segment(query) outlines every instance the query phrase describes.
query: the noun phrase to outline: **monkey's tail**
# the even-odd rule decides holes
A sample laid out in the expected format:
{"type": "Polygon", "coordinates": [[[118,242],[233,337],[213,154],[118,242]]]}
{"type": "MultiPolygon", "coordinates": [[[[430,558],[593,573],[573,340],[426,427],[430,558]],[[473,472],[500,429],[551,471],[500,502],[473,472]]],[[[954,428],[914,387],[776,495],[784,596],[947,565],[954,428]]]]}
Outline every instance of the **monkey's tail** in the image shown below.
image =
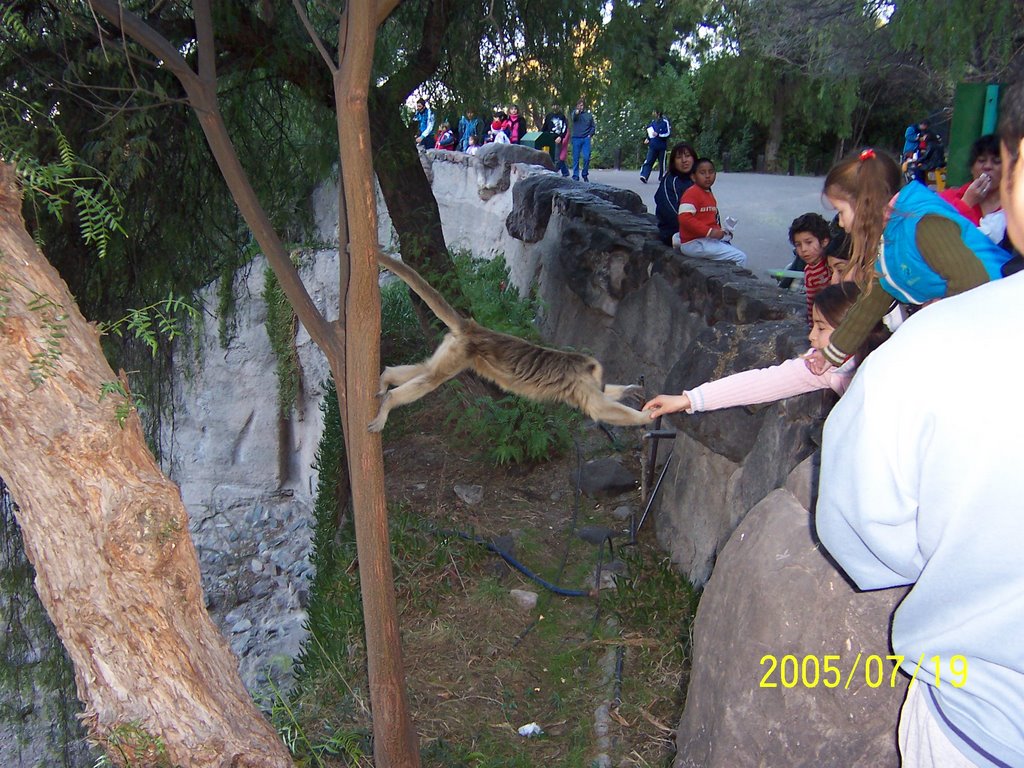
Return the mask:
{"type": "Polygon", "coordinates": [[[386,254],[378,248],[377,255],[378,262],[403,280],[427,305],[436,316],[450,329],[454,332],[461,332],[466,321],[444,298],[439,292],[435,289],[414,269],[405,263],[386,254]]]}

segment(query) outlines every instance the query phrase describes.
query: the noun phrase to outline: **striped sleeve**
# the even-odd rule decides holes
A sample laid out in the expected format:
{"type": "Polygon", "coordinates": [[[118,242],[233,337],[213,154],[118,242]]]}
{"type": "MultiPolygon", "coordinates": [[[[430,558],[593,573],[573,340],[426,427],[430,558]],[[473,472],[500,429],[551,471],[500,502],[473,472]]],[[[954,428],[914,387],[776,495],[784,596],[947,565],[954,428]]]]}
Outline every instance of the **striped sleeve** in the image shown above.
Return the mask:
{"type": "Polygon", "coordinates": [[[871,331],[890,309],[895,302],[894,298],[883,289],[876,274],[873,278],[868,290],[864,291],[831,336],[829,344],[822,350],[823,356],[834,366],[842,365],[845,361],[855,354],[868,337],[871,331]]]}

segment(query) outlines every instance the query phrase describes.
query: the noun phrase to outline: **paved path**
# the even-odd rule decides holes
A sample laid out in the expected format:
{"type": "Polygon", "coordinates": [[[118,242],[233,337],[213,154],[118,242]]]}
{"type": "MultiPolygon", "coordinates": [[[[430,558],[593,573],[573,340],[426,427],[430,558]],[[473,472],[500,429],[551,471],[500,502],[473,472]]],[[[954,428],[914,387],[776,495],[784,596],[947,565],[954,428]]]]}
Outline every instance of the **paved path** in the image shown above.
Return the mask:
{"type": "MultiPolygon", "coordinates": [[[[808,211],[819,212],[828,220],[834,215],[821,195],[823,179],[819,177],[797,177],[744,173],[720,173],[713,189],[723,218],[730,215],[738,220],[734,244],[748,254],[748,267],[760,278],[768,280],[767,270],[787,267],[792,258],[792,249],[788,242],[788,229],[793,219],[808,211]]],[[[658,188],[653,177],[648,184],[641,184],[638,171],[591,169],[590,181],[635,191],[642,198],[650,212],[654,212],[654,195],[658,188]]]]}

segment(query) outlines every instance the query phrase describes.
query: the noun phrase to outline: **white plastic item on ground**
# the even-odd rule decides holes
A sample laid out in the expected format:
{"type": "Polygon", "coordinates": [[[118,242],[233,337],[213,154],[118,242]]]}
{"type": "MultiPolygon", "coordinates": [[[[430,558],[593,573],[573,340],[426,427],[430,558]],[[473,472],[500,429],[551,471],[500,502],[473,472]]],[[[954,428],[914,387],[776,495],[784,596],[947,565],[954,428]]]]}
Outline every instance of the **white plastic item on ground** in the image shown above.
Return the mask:
{"type": "Polygon", "coordinates": [[[519,735],[526,737],[538,736],[544,734],[542,729],[536,722],[532,722],[520,727],[518,730],[519,735]]]}

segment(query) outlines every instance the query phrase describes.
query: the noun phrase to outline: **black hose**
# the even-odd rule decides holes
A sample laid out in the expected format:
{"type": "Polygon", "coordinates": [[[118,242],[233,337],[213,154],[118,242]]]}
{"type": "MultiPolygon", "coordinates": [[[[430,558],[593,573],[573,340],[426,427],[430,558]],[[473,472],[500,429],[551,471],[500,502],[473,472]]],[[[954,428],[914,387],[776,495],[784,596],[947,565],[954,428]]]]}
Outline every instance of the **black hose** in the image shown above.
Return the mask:
{"type": "Polygon", "coordinates": [[[490,551],[498,555],[510,565],[528,578],[552,592],[559,595],[569,597],[590,597],[594,594],[592,590],[576,590],[560,587],[548,581],[529,570],[511,555],[500,548],[492,542],[482,538],[457,531],[439,530],[439,534],[457,537],[483,545],[490,551]]]}

